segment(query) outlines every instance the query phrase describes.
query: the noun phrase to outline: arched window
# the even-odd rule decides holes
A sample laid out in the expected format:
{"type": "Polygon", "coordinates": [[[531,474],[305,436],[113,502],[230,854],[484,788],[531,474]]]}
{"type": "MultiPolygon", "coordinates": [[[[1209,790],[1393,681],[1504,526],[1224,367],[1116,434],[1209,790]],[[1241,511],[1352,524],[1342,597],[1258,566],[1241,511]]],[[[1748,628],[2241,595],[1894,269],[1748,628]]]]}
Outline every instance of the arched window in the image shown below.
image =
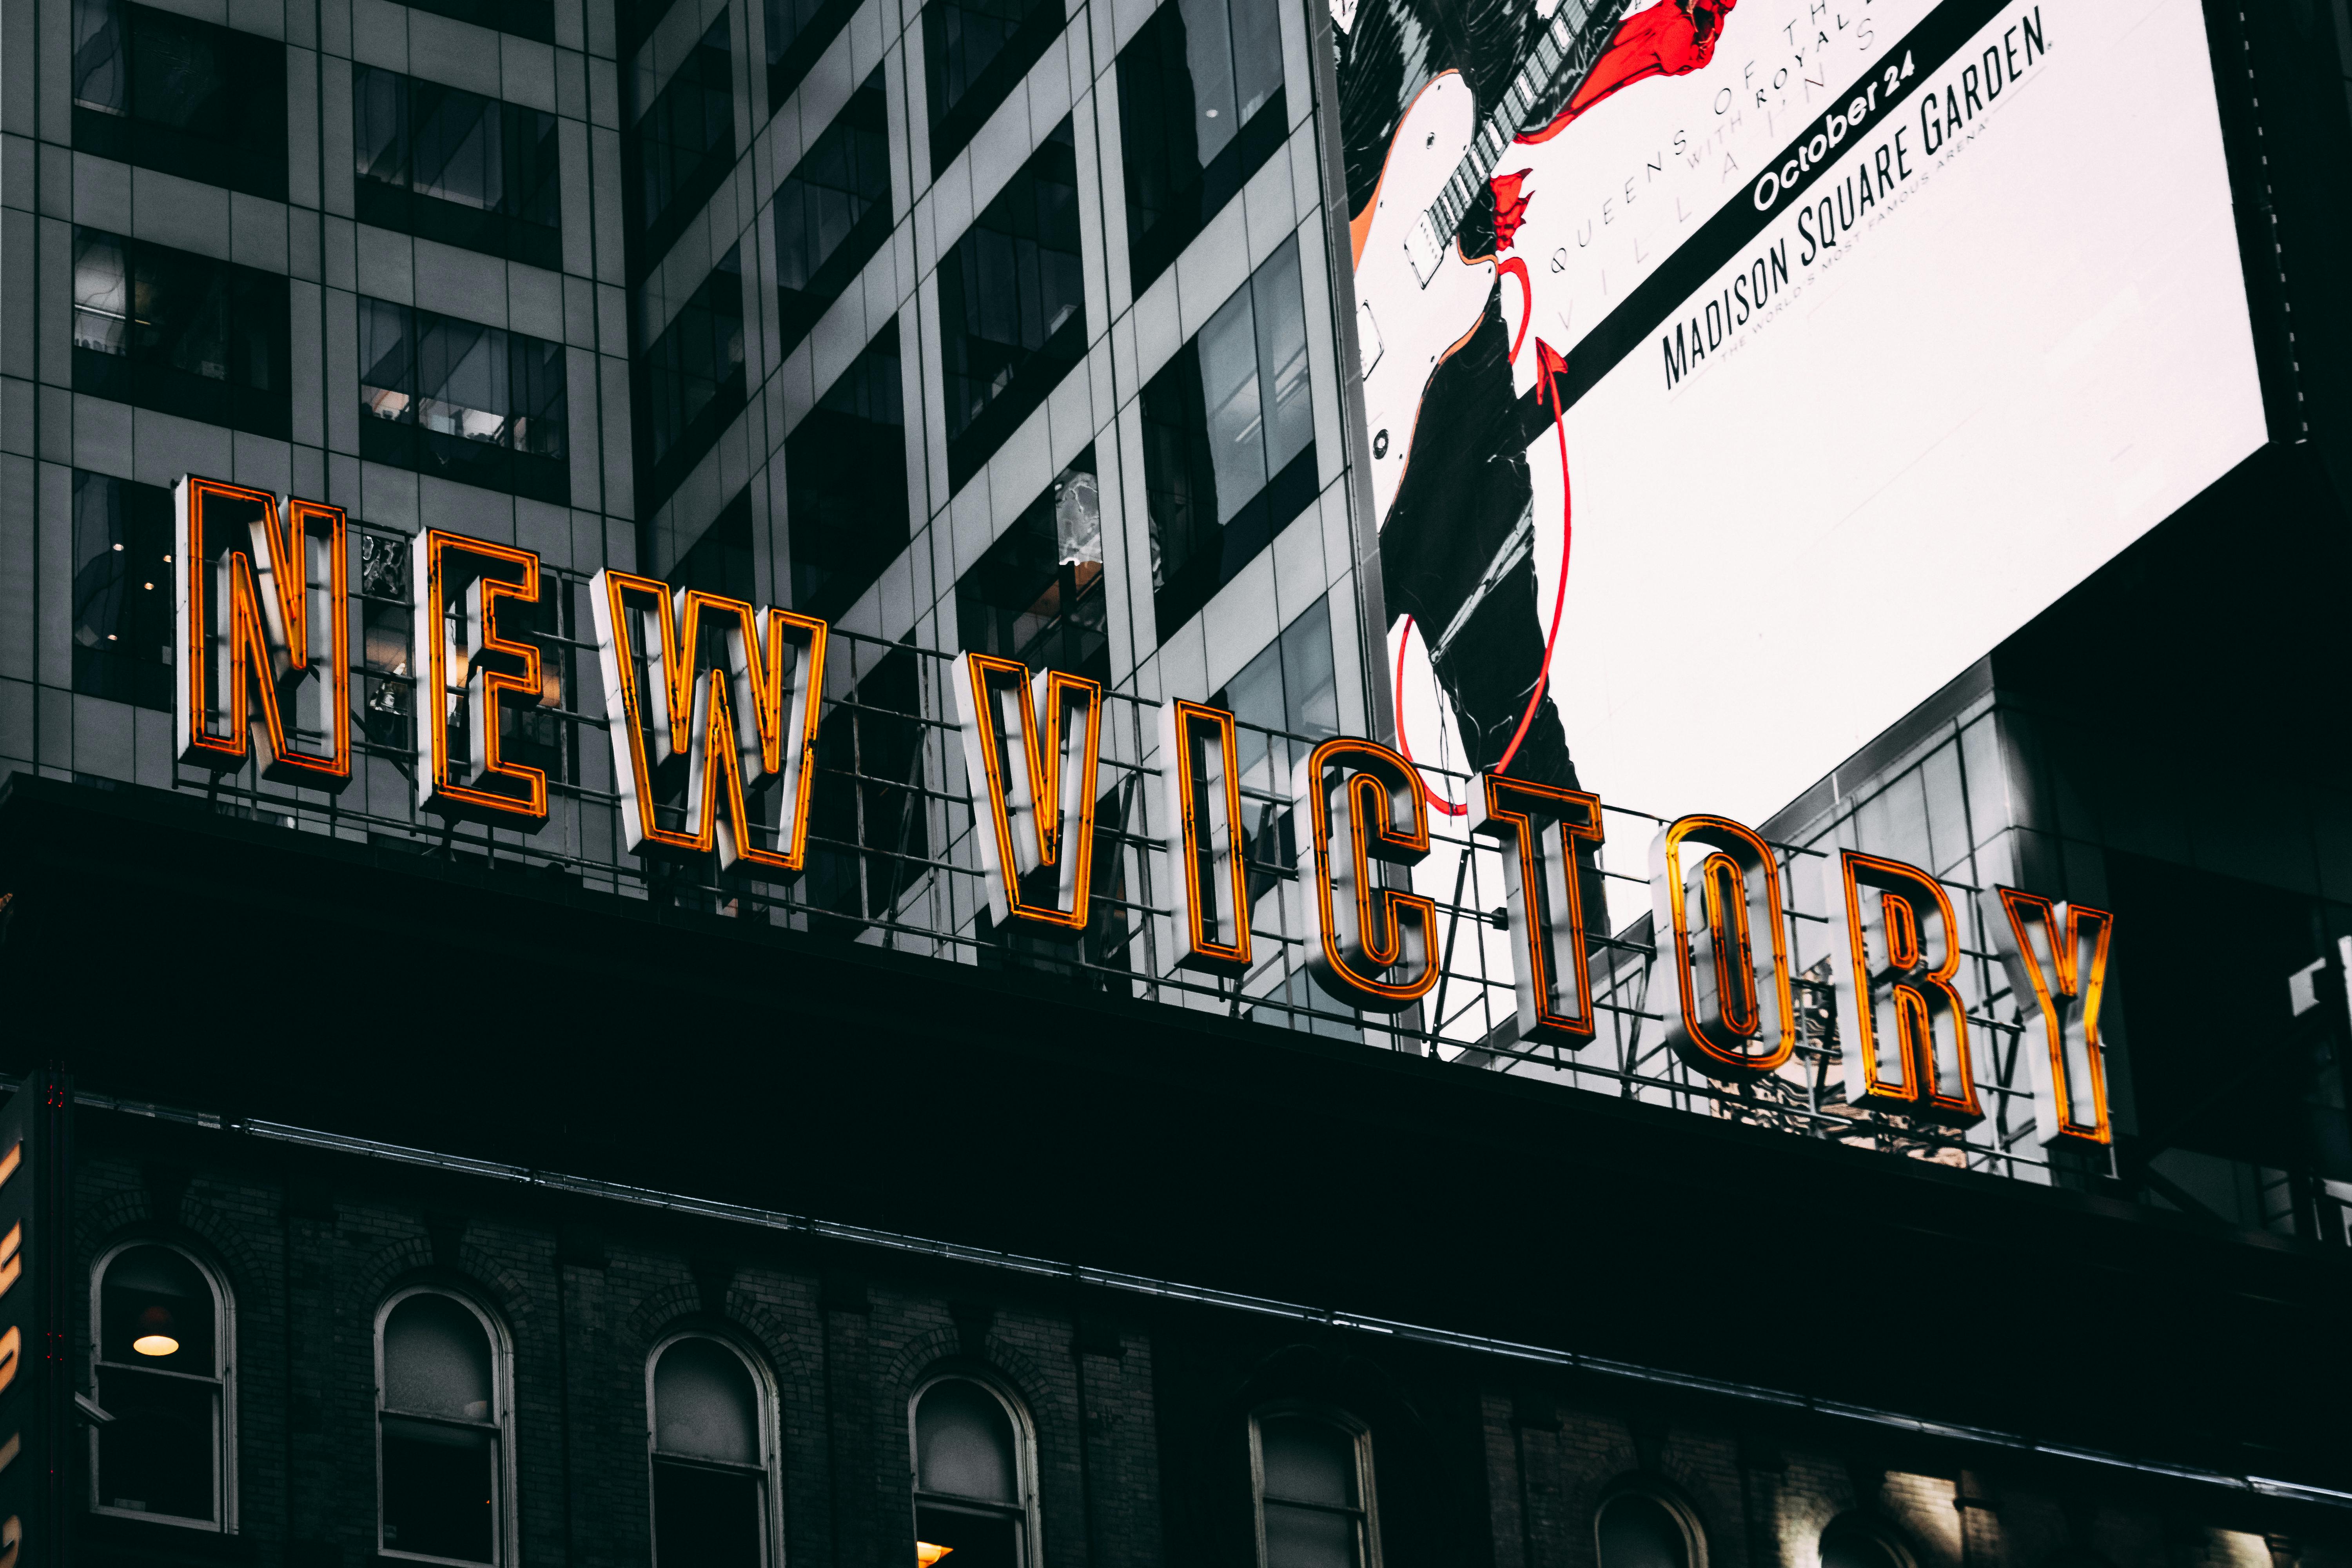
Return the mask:
{"type": "Polygon", "coordinates": [[[1622,1489],[1605,1499],[1597,1513],[1595,1523],[1600,1568],[1706,1568],[1705,1538],[1687,1510],[1664,1495],[1645,1489],[1622,1489]]]}
{"type": "Polygon", "coordinates": [[[1832,1521],[1822,1531],[1820,1543],[1821,1568],[1915,1568],[1911,1553],[1882,1525],[1865,1516],[1848,1514],[1832,1521]]]}
{"type": "Polygon", "coordinates": [[[694,1334],[676,1339],[657,1350],[651,1363],[651,1433],[656,1568],[762,1568],[772,1551],[771,1426],[764,1383],[743,1355],[719,1339],[694,1334]]]}
{"type": "Polygon", "coordinates": [[[1335,1415],[1299,1409],[1262,1410],[1251,1423],[1262,1568],[1377,1568],[1378,1552],[1370,1436],[1360,1426],[1335,1415]]]}
{"type": "Polygon", "coordinates": [[[394,1296],[377,1320],[381,1547],[385,1553],[471,1563],[499,1563],[509,1555],[511,1454],[508,1357],[503,1338],[490,1319],[472,1303],[452,1294],[420,1288],[394,1296]]]}
{"type": "Polygon", "coordinates": [[[113,1419],[93,1429],[92,1506],[100,1511],[130,1513],[221,1530],[234,1529],[234,1344],[231,1300],[216,1276],[176,1247],[131,1242],[105,1254],[94,1273],[93,1379],[98,1401],[113,1419]]]}
{"type": "Polygon", "coordinates": [[[1015,1409],[992,1388],[969,1378],[936,1380],[918,1393],[912,1410],[918,1564],[924,1568],[954,1552],[953,1568],[1025,1568],[1031,1561],[1035,1531],[1024,1429],[1015,1409]]]}

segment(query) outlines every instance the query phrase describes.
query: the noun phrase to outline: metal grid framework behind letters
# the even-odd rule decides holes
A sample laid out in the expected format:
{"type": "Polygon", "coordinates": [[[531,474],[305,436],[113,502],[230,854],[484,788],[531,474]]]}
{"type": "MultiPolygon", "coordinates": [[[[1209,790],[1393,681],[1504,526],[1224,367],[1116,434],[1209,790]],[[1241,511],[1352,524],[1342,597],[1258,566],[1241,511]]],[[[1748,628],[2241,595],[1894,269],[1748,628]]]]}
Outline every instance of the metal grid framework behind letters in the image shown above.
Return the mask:
{"type": "MultiPolygon", "coordinates": [[[[1157,704],[1117,690],[1105,693],[1093,920],[1084,935],[1060,940],[991,931],[958,731],[949,693],[952,654],[834,630],[824,710],[837,743],[820,742],[807,875],[782,885],[717,871],[710,862],[643,861],[622,847],[585,574],[549,567],[558,629],[536,634],[551,679],[533,717],[565,776],[551,778],[550,829],[531,837],[418,816],[413,803],[415,684],[407,670],[405,536],[352,522],[355,787],[340,799],[259,780],[253,763],[230,775],[177,767],[175,787],[210,795],[220,810],[338,837],[555,869],[595,893],[661,901],[958,962],[1047,971],[1077,985],[1436,1057],[1467,1070],[1505,1071],[1811,1137],[2044,1184],[2112,1174],[2109,1154],[2051,1156],[2039,1143],[2019,1012],[1982,925],[1970,857],[1943,873],[1969,937],[1957,983],[1968,1007],[1982,1121],[1960,1131],[1843,1105],[1825,910],[1810,907],[1827,858],[1822,849],[1778,844],[1801,1039],[1780,1071],[1743,1087],[1716,1083],[1687,1068],[1666,1044],[1654,950],[1643,920],[1592,943],[1596,1037],[1580,1050],[1518,1041],[1501,847],[1436,811],[1416,889],[1436,900],[1442,977],[1425,1003],[1390,1019],[1357,1016],[1314,987],[1305,973],[1306,916],[1289,823],[1288,764],[1321,739],[1241,725],[1278,764],[1245,771],[1243,790],[1257,963],[1237,983],[1177,969],[1159,795],[1157,704]],[[866,691],[887,658],[902,694],[911,659],[916,713],[876,704],[866,691]],[[908,756],[904,775],[867,760],[877,751],[908,756]],[[390,616],[399,620],[378,653],[368,634],[390,616]]],[[[1645,882],[1649,843],[1664,819],[1605,802],[1601,870],[1614,892],[1645,882]]],[[[1460,801],[1470,781],[1456,772],[1424,766],[1432,788],[1460,801]]]]}

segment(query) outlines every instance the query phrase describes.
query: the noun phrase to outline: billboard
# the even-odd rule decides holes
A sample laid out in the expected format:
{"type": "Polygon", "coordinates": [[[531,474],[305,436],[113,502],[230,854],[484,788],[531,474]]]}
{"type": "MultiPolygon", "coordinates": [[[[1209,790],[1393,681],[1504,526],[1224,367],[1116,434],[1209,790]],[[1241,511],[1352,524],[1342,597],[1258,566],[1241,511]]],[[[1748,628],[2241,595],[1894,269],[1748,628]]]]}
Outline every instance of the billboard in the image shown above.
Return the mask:
{"type": "Polygon", "coordinates": [[[2263,442],[2265,432],[2204,23],[2193,0],[1339,0],[1338,45],[1368,431],[1403,738],[1417,757],[1562,781],[1666,816],[1704,810],[1754,823],[1769,815],[2263,442]]]}

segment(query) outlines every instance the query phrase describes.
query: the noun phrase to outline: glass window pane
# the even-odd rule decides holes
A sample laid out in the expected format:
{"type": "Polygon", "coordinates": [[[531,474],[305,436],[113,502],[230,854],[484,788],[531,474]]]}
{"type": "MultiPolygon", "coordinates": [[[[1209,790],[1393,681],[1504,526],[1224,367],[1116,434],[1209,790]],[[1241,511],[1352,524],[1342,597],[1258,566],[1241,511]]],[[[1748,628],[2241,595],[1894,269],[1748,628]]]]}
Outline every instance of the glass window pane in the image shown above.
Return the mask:
{"type": "Polygon", "coordinates": [[[766,58],[771,67],[779,62],[802,32],[815,17],[822,7],[822,0],[763,0],[766,58]]]}
{"type": "Polygon", "coordinates": [[[733,119],[728,18],[722,14],[712,25],[689,58],[646,108],[634,131],[639,159],[639,222],[649,229],[661,220],[678,195],[698,174],[706,157],[731,155],[733,119]]]}
{"type": "Polygon", "coordinates": [[[1140,400],[1154,593],[1183,576],[1197,540],[1204,540],[1213,528],[1214,483],[1207,448],[1207,426],[1200,368],[1198,340],[1184,345],[1144,388],[1140,400]]]}
{"type": "Polygon", "coordinates": [[[128,111],[128,77],[123,54],[121,23],[117,0],[75,0],[72,16],[74,47],[72,66],[74,75],[76,105],[115,114],[128,111]]]}
{"type": "Polygon", "coordinates": [[[224,70],[218,46],[220,30],[159,11],[139,6],[130,8],[132,108],[139,118],[213,139],[228,139],[234,128],[229,74],[224,70]]]}
{"type": "Polygon", "coordinates": [[[987,206],[941,262],[940,279],[948,432],[952,444],[997,400],[1021,386],[1006,405],[1023,412],[1039,400],[1083,345],[1066,344],[1069,353],[1042,354],[1060,330],[1084,310],[1071,122],[1065,121],[987,206]]]}
{"type": "Polygon", "coordinates": [[[1235,69],[1235,92],[1238,101],[1236,122],[1244,124],[1283,87],[1283,57],[1278,17],[1274,0],[1230,0],[1231,25],[1235,69]]]}
{"type": "Polygon", "coordinates": [[[1353,1514],[1301,1509],[1268,1502],[1264,1510],[1268,1568],[1355,1568],[1357,1521],[1353,1514]]]}
{"type": "Polygon", "coordinates": [[[1328,598],[1319,599],[1284,630],[1278,644],[1284,673],[1286,722],[1282,727],[1318,740],[1339,733],[1328,598]]]}
{"type": "Polygon", "coordinates": [[[191,1519],[211,1520],[215,1517],[216,1385],[109,1369],[97,1378],[100,1402],[114,1419],[99,1427],[99,1498],[101,1506],[191,1519]]]}
{"type": "Polygon", "coordinates": [[[953,1555],[940,1559],[941,1568],[1024,1568],[1020,1549],[1021,1523],[1015,1517],[925,1506],[917,1510],[917,1537],[920,1543],[947,1548],[953,1555]]]}
{"type": "MultiPolygon", "coordinates": [[[[1160,10],[1118,56],[1118,90],[1122,130],[1121,154],[1126,174],[1130,246],[1138,246],[1177,207],[1179,195],[1193,187],[1200,174],[1199,133],[1210,123],[1193,108],[1193,87],[1184,58],[1187,32],[1185,5],[1170,5],[1160,10]]],[[[1135,278],[1138,291],[1147,287],[1156,271],[1147,266],[1135,278]]],[[[1196,218],[1200,202],[1190,204],[1196,218]]]]}
{"type": "Polygon", "coordinates": [[[509,358],[503,330],[419,310],[417,320],[416,385],[418,423],[428,430],[490,444],[503,440],[509,408],[509,358]]]}
{"type": "Polygon", "coordinates": [[[927,76],[934,125],[971,92],[985,70],[1017,33],[1036,0],[939,0],[934,23],[927,13],[926,43],[929,69],[927,76]]]}
{"type": "Polygon", "coordinates": [[[1663,1503],[1651,1497],[1633,1492],[1616,1497],[1603,1506],[1598,1524],[1601,1568],[1688,1568],[1686,1542],[1681,1528],[1663,1503]]]}
{"type": "Polygon", "coordinates": [[[981,1386],[962,1380],[936,1384],[923,1397],[916,1416],[918,1486],[924,1490],[1010,1504],[1018,1502],[1013,1430],[1001,1402],[981,1386]]]}
{"type": "Polygon", "coordinates": [[[1260,1431],[1265,1494],[1266,1498],[1345,1508],[1357,1506],[1357,1439],[1330,1423],[1305,1416],[1278,1416],[1263,1419],[1260,1431]]]}
{"type": "Polygon", "coordinates": [[[201,258],[148,245],[133,251],[131,357],[218,382],[229,379],[228,301],[223,268],[201,258]]]}
{"type": "Polygon", "coordinates": [[[891,562],[908,538],[906,447],[897,325],[892,320],[822,396],[787,441],[786,469],[793,608],[831,619],[849,608],[891,562]]]}
{"type": "Polygon", "coordinates": [[[354,158],[357,177],[395,185],[407,184],[407,79],[394,72],[355,65],[353,85],[354,158]]]}
{"type": "Polygon", "coordinates": [[[512,363],[511,405],[514,416],[509,435],[516,450],[541,456],[561,458],[567,451],[567,407],[565,356],[562,345],[517,333],[509,334],[512,363]]]}
{"type": "Polygon", "coordinates": [[[412,81],[411,179],[416,192],[486,211],[499,207],[503,191],[501,119],[497,102],[478,95],[422,81],[412,81]]]}
{"type": "Polygon", "coordinates": [[[74,298],[74,345],[115,356],[129,353],[130,279],[125,243],[115,237],[92,229],[75,229],[74,298]]]}
{"type": "Polygon", "coordinates": [[[730,247],[654,342],[645,357],[648,398],[649,447],[656,462],[668,454],[743,364],[743,301],[739,247],[730,247]]]}
{"type": "Polygon", "coordinates": [[[1261,388],[1266,415],[1266,473],[1271,479],[1313,441],[1314,421],[1307,376],[1307,356],[1302,287],[1294,238],[1284,245],[1254,276],[1250,291],[1253,297],[1261,388]]]}
{"type": "Polygon", "coordinates": [[[1198,163],[1204,167],[1230,142],[1240,125],[1235,91],[1233,37],[1230,30],[1227,0],[1179,0],[1183,25],[1185,58],[1193,96],[1198,163]]]}
{"type": "Polygon", "coordinates": [[[410,336],[410,312],[406,308],[362,297],[359,305],[361,388],[363,410],[373,416],[413,423],[415,395],[414,350],[410,336]]]}
{"type": "MultiPolygon", "coordinates": [[[[497,1439],[490,1431],[446,1427],[387,1417],[383,1422],[383,1545],[402,1552],[487,1563],[494,1558],[497,1483],[497,1439]]],[[[412,1302],[438,1300],[422,1296],[412,1302]]]]}
{"type": "Polygon", "coordinates": [[[73,679],[75,690],[166,711],[171,710],[173,655],[172,550],[173,516],[170,491],[77,469],[73,477],[74,556],[73,599],[73,679]]]}
{"type": "MultiPolygon", "coordinates": [[[[1242,724],[1273,730],[1289,729],[1284,699],[1282,662],[1278,645],[1268,647],[1248,663],[1213,700],[1233,712],[1242,724]]],[[[1279,780],[1268,757],[1268,737],[1255,729],[1244,729],[1237,733],[1237,762],[1241,771],[1241,787],[1274,794],[1286,794],[1289,784],[1286,770],[1279,780]]]]}
{"type": "Polygon", "coordinates": [[[884,103],[878,81],[870,81],[810,148],[780,190],[776,209],[780,285],[792,289],[807,289],[869,210],[888,201],[888,161],[884,103]]]}
{"type": "Polygon", "coordinates": [[[560,226],[560,176],[556,121],[552,115],[522,106],[507,104],[500,107],[509,174],[503,190],[502,209],[518,219],[551,227],[560,226]]]}
{"type": "Polygon", "coordinates": [[[467,1307],[447,1297],[422,1293],[402,1300],[388,1316],[383,1330],[383,1406],[388,1410],[477,1422],[492,1420],[491,1346],[482,1323],[467,1307]]]}
{"type": "Polygon", "coordinates": [[[184,1255],[162,1246],[131,1247],[110,1262],[101,1285],[101,1356],[102,1360],[210,1376],[217,1372],[215,1303],[209,1283],[184,1255]]]}
{"type": "Polygon", "coordinates": [[[661,1452],[743,1465],[757,1465],[761,1458],[754,1379],[738,1353],[708,1338],[678,1341],[663,1352],[655,1372],[656,1447],[661,1452]]]}
{"type": "Polygon", "coordinates": [[[236,385],[264,392],[285,385],[288,376],[286,363],[291,349],[286,341],[288,312],[288,288],[284,279],[247,268],[228,268],[228,330],[227,380],[236,385]]]}
{"type": "Polygon", "coordinates": [[[1199,335],[1199,351],[1220,524],[1227,521],[1264,487],[1267,474],[1251,290],[1244,288],[1217,311],[1199,335]]]}
{"type": "Polygon", "coordinates": [[[656,1548],[656,1568],[760,1568],[762,1559],[761,1482],[758,1475],[717,1471],[656,1461],[654,1468],[656,1548]]]}

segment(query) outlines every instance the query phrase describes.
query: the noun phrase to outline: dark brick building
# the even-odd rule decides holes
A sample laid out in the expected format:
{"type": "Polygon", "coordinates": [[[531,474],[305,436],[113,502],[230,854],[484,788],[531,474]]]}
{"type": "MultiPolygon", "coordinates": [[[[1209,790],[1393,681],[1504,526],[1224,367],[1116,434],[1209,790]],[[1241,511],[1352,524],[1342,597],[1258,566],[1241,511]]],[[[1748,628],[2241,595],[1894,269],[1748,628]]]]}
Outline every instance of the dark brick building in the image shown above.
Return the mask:
{"type": "Polygon", "coordinates": [[[976,1565],[1468,1564],[1516,1568],[2276,1568],[2336,1562],[2346,1542],[2342,1249],[2217,1229],[2095,1191],[2036,1186],[1364,1046],[583,893],[558,880],[293,835],[167,797],[18,781],[0,808],[0,843],[16,896],[0,963],[16,1005],[13,1057],[63,1049],[77,1073],[73,1264],[92,1304],[70,1365],[110,1423],[77,1428],[73,1552],[90,1563],[355,1565],[406,1560],[612,1565],[892,1564],[944,1543],[976,1565]],[[160,1300],[190,1370],[168,1410],[119,1341],[160,1300]],[[93,994],[89,952],[141,954],[93,994]]]}

